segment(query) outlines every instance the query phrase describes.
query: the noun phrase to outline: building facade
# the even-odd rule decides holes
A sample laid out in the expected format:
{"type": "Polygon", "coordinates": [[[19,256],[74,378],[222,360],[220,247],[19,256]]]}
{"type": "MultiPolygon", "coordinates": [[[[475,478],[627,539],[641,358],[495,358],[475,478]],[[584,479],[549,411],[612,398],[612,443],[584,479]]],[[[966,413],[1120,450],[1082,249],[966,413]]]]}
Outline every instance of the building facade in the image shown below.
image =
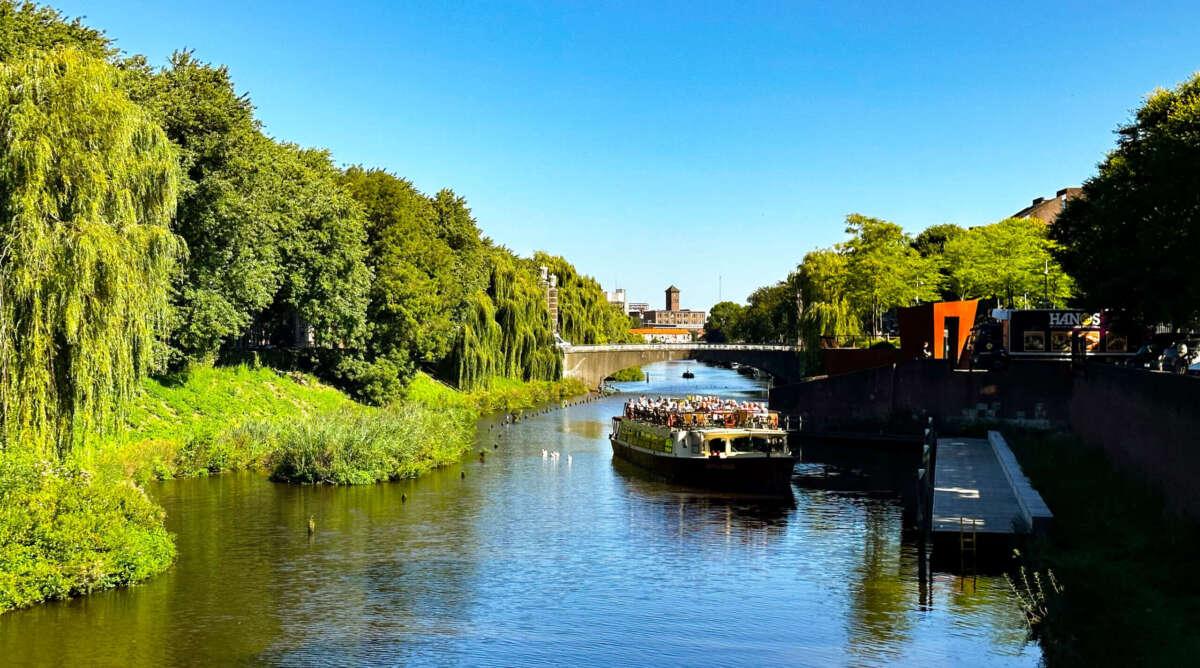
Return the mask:
{"type": "Polygon", "coordinates": [[[617,288],[611,292],[606,292],[606,296],[609,303],[623,312],[627,314],[630,312],[625,288],[617,288]]]}
{"type": "Polygon", "coordinates": [[[647,309],[641,312],[641,321],[645,327],[654,327],[681,328],[692,331],[702,330],[706,321],[707,312],[680,308],[680,290],[672,285],[665,290],[665,308],[661,310],[653,310],[647,309]]]}

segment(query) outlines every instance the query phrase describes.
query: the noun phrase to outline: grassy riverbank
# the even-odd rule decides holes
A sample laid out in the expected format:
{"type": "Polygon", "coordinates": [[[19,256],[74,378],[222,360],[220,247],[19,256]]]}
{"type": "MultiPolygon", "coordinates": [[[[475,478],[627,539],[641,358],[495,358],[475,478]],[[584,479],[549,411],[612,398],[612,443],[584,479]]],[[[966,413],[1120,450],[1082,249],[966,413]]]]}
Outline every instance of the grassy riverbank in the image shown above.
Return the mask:
{"type": "Polygon", "coordinates": [[[278,372],[270,368],[238,367],[196,367],[182,373],[144,382],[144,391],[128,412],[126,429],[87,451],[87,465],[98,470],[113,470],[139,481],[210,474],[228,470],[255,469],[267,471],[279,481],[357,484],[415,476],[456,460],[472,443],[474,422],[480,415],[503,411],[517,411],[587,391],[576,381],[514,381],[500,378],[484,389],[462,393],[421,373],[412,380],[404,399],[384,408],[365,406],[306,374],[278,372]]]}
{"type": "Polygon", "coordinates": [[[175,558],[175,544],[163,525],[163,511],[129,480],[110,472],[96,473],[82,469],[76,460],[61,462],[35,461],[13,453],[0,454],[0,612],[141,581],[168,568],[175,558]]]}
{"type": "Polygon", "coordinates": [[[1195,555],[1200,552],[1200,525],[1165,513],[1163,499],[1141,483],[1115,470],[1101,451],[1084,446],[1074,436],[1009,432],[1005,432],[1027,475],[1055,513],[1055,527],[1049,538],[1031,546],[1024,557],[1032,568],[1052,571],[1065,590],[1050,601],[1048,617],[1038,630],[1049,666],[1102,665],[1189,665],[1200,653],[1200,637],[1194,631],[1200,623],[1200,588],[1195,555]]]}
{"type": "Polygon", "coordinates": [[[383,408],[362,405],[308,375],[247,366],[213,368],[199,366],[182,373],[144,381],[142,393],[127,410],[124,430],[93,442],[61,464],[0,455],[0,612],[140,581],[167,569],[174,560],[175,545],[163,526],[163,512],[136,484],[152,479],[204,475],[239,469],[262,470],[279,482],[361,484],[415,476],[458,460],[473,444],[475,420],[485,413],[521,410],[586,392],[579,382],[526,382],[499,380],[483,389],[464,394],[423,374],[414,378],[404,399],[383,408]]]}

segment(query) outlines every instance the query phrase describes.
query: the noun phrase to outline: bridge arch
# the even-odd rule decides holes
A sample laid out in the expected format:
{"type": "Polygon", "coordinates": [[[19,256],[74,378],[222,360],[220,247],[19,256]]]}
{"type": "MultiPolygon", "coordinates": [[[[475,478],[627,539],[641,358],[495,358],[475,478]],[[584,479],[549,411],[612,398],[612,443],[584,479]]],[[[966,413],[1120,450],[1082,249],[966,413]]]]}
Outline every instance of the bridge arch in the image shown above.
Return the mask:
{"type": "Polygon", "coordinates": [[[782,345],[680,343],[676,344],[624,344],[563,346],[563,375],[567,378],[577,378],[590,387],[599,387],[605,378],[621,369],[664,361],[690,359],[701,361],[734,362],[760,369],[785,382],[795,382],[803,378],[803,357],[798,347],[782,345]]]}

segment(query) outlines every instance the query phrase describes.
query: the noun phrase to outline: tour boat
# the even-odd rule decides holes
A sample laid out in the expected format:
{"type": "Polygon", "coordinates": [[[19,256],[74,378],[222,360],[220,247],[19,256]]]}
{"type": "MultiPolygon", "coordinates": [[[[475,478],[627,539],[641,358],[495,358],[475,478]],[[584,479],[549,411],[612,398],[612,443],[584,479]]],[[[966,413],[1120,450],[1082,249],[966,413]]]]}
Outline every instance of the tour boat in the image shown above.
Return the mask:
{"type": "Polygon", "coordinates": [[[788,448],[786,427],[781,429],[778,412],[760,410],[692,410],[645,408],[629,401],[624,415],[614,417],[610,438],[614,457],[632,464],[670,482],[705,487],[777,495],[790,494],[794,460],[788,448]]]}
{"type": "Polygon", "coordinates": [[[689,368],[682,373],[682,378],[687,379],[694,379],[695,375],[689,368]]]}

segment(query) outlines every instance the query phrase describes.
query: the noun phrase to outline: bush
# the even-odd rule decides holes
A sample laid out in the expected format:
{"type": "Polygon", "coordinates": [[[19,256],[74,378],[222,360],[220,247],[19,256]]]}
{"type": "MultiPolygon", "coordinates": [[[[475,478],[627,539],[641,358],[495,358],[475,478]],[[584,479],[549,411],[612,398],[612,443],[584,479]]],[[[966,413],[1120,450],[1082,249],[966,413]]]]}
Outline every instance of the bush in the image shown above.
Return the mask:
{"type": "Polygon", "coordinates": [[[633,382],[645,380],[645,375],[640,367],[630,367],[618,371],[609,376],[609,379],[620,382],[633,382]]]}
{"type": "Polygon", "coordinates": [[[273,438],[271,461],[271,477],[274,481],[310,484],[367,484],[381,481],[415,477],[432,469],[456,461],[473,443],[474,414],[464,409],[433,409],[413,402],[370,413],[344,413],[279,426],[273,438]]]}
{"type": "Polygon", "coordinates": [[[0,612],[41,602],[134,583],[165,570],[176,556],[173,540],[163,526],[164,513],[133,482],[117,477],[93,474],[73,462],[58,464],[19,455],[0,455],[0,612]]]}

